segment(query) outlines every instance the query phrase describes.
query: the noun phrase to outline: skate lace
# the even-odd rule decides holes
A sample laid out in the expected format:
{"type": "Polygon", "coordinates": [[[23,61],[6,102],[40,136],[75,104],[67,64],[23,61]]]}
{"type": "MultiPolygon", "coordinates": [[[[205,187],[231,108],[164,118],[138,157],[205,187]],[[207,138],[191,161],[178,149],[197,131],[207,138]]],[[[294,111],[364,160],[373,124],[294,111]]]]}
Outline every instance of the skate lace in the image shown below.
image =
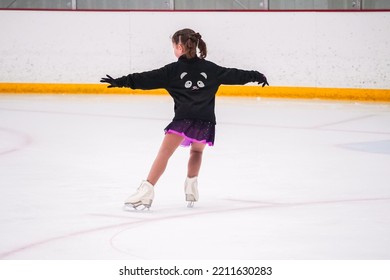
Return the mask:
{"type": "Polygon", "coordinates": [[[139,193],[147,191],[146,190],[146,186],[142,185],[138,187],[137,192],[139,193]]]}
{"type": "Polygon", "coordinates": [[[145,194],[149,192],[149,187],[147,185],[143,184],[142,184],[138,187],[137,192],[137,193],[141,194],[145,194]]]}
{"type": "Polygon", "coordinates": [[[196,182],[194,181],[195,182],[190,182],[185,189],[186,193],[189,194],[193,194],[196,190],[197,189],[196,186],[196,182]]]}

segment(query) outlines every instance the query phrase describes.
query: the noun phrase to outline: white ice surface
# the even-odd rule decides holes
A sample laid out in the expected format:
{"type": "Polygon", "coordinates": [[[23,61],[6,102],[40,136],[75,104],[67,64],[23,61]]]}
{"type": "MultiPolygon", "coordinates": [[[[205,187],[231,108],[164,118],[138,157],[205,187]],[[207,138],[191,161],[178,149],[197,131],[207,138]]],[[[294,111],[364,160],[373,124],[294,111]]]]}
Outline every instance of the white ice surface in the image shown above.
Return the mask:
{"type": "Polygon", "coordinates": [[[200,200],[193,209],[186,208],[183,189],[189,149],[179,148],[172,158],[166,171],[156,187],[156,195],[150,212],[127,212],[122,209],[123,200],[134,191],[147,174],[163,137],[163,129],[172,118],[173,104],[168,96],[99,95],[12,95],[0,95],[0,259],[274,259],[390,259],[390,104],[291,100],[217,98],[217,130],[215,147],[206,148],[201,173],[199,178],[200,200]]]}

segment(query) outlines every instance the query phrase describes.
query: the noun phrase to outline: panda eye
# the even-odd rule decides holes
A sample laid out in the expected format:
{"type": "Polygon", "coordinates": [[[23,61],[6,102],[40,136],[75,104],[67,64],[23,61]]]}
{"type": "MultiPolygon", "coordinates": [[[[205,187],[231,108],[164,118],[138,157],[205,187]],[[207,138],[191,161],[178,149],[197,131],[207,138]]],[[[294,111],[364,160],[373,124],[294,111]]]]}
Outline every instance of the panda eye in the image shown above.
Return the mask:
{"type": "Polygon", "coordinates": [[[190,81],[186,81],[185,83],[185,87],[188,88],[190,88],[192,86],[192,82],[190,81]]]}
{"type": "Polygon", "coordinates": [[[197,83],[198,87],[202,88],[206,85],[201,81],[198,81],[197,83]]]}

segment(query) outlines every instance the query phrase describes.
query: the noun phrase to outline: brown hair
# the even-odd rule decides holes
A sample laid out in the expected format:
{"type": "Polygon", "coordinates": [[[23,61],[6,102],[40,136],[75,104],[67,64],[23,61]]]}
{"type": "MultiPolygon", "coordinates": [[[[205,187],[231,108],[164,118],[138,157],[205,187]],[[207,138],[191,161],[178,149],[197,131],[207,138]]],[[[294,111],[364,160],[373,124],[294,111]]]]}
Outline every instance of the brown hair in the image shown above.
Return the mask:
{"type": "Polygon", "coordinates": [[[172,36],[172,42],[176,44],[181,44],[184,48],[184,54],[185,54],[187,58],[192,58],[197,56],[197,47],[199,50],[200,58],[204,59],[207,55],[207,50],[206,43],[202,40],[202,36],[191,29],[186,28],[178,31],[172,36]]]}

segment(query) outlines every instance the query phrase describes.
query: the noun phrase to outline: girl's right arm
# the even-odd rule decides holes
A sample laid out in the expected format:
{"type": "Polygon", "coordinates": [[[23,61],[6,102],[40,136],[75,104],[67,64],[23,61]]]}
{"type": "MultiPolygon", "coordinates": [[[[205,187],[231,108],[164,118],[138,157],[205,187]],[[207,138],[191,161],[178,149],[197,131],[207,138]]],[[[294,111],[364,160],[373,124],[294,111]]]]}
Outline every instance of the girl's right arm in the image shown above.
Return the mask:
{"type": "Polygon", "coordinates": [[[115,79],[108,75],[100,80],[100,82],[105,83],[109,83],[109,88],[114,87],[128,87],[134,89],[141,89],[146,90],[151,89],[166,88],[169,82],[168,70],[169,64],[159,69],[139,73],[135,73],[120,77],[115,79]]]}

